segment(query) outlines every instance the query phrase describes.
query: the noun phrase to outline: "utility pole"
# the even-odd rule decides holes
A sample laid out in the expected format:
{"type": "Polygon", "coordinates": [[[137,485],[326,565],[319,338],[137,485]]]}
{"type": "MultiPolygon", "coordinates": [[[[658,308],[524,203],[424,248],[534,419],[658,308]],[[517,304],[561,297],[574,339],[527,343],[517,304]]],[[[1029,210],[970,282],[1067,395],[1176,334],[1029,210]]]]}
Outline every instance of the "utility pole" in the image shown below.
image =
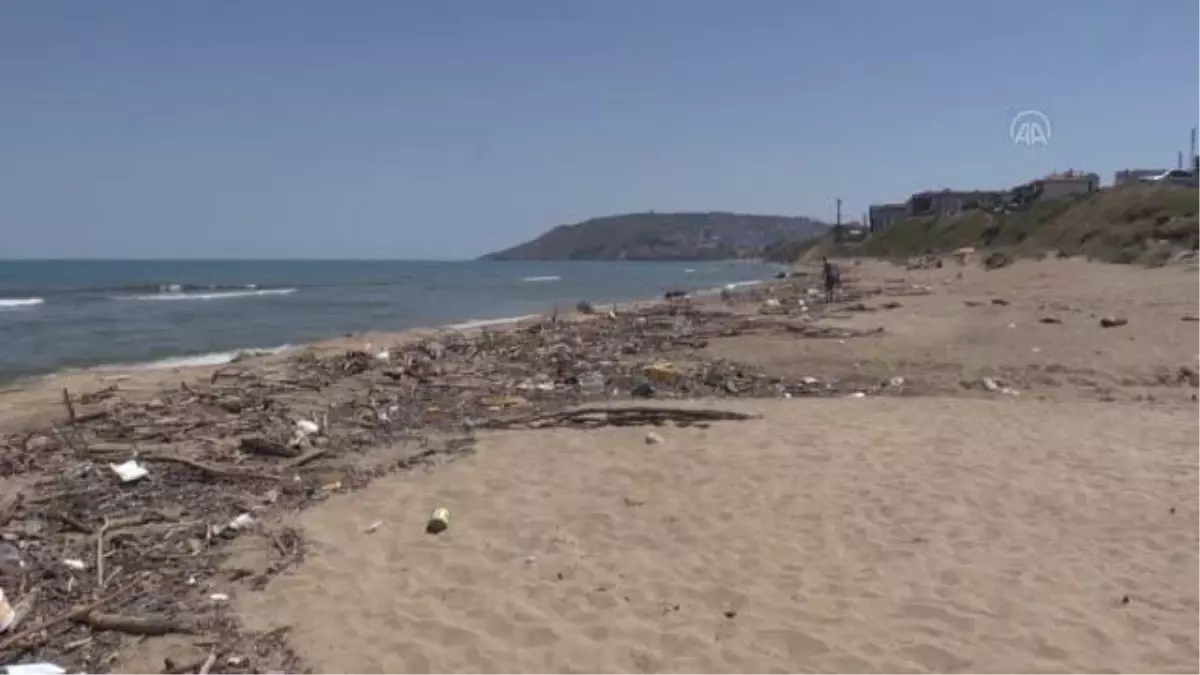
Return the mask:
{"type": "Polygon", "coordinates": [[[836,213],[834,233],[835,237],[835,242],[841,243],[844,238],[843,228],[841,222],[841,213],[842,199],[838,198],[836,200],[836,213]]]}

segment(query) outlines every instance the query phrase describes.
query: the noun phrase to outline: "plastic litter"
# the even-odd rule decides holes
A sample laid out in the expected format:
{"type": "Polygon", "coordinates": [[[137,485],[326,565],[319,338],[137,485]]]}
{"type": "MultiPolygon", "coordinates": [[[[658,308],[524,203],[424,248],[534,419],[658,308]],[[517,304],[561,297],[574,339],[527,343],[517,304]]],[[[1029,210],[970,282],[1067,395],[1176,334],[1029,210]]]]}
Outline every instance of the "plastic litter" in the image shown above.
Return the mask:
{"type": "Polygon", "coordinates": [[[7,601],[4,594],[3,589],[0,589],[0,632],[5,631],[11,625],[15,618],[15,611],[7,601]]]}
{"type": "Polygon", "coordinates": [[[432,514],[427,524],[426,532],[432,534],[438,534],[448,529],[450,517],[450,513],[448,509],[444,508],[436,508],[432,514]]]}
{"type": "Polygon", "coordinates": [[[304,419],[296,421],[297,430],[301,433],[307,435],[314,435],[319,433],[320,429],[319,425],[312,421],[304,419]]]}
{"type": "Polygon", "coordinates": [[[9,675],[63,675],[68,671],[55,664],[47,662],[39,662],[37,663],[12,665],[6,666],[6,673],[9,675]]]}
{"type": "Polygon", "coordinates": [[[109,464],[110,468],[115,472],[123,484],[136,481],[148,475],[149,471],[139,464],[134,460],[130,460],[121,464],[109,464]]]}
{"type": "Polygon", "coordinates": [[[82,571],[86,569],[86,564],[82,560],[76,559],[64,559],[63,564],[70,569],[77,571],[82,571]]]}

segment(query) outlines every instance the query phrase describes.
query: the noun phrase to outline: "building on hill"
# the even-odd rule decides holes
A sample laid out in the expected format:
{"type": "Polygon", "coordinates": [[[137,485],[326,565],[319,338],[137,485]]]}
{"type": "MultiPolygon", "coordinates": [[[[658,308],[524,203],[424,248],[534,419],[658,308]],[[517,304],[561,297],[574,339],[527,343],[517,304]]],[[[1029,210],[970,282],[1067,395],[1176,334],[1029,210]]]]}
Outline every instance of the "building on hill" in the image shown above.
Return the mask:
{"type": "Polygon", "coordinates": [[[1116,172],[1114,176],[1114,185],[1120,185],[1140,182],[1143,178],[1147,178],[1160,175],[1166,172],[1168,169],[1124,169],[1116,172]]]}
{"type": "Polygon", "coordinates": [[[941,191],[926,191],[912,195],[907,203],[909,217],[937,215],[953,215],[963,210],[975,208],[990,208],[1002,204],[1007,197],[1008,191],[987,191],[983,190],[967,191],[959,191],[946,189],[941,191]]]}
{"type": "Polygon", "coordinates": [[[868,229],[872,233],[886,229],[896,222],[908,217],[908,202],[892,203],[870,205],[868,213],[868,229]]]}
{"type": "Polygon", "coordinates": [[[1100,178],[1098,174],[1067,171],[1068,172],[1054,174],[1017,186],[1012,191],[1016,201],[1022,203],[1054,199],[1076,195],[1085,195],[1098,191],[1100,187],[1100,178]]]}

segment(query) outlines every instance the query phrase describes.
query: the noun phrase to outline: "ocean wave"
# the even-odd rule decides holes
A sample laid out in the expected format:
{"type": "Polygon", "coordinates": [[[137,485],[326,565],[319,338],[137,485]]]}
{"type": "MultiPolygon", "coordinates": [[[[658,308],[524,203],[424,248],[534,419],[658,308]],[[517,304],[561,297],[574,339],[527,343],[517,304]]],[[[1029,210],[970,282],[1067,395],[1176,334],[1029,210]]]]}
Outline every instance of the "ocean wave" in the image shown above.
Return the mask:
{"type": "Polygon", "coordinates": [[[275,355],[293,348],[292,345],[283,345],[273,348],[253,348],[167,358],[146,363],[136,364],[133,368],[151,370],[220,365],[226,364],[245,358],[275,355]]]}
{"type": "Polygon", "coordinates": [[[39,297],[33,297],[29,298],[0,298],[0,310],[25,308],[40,305],[44,303],[44,299],[39,297]]]}
{"type": "Polygon", "coordinates": [[[525,277],[520,280],[523,282],[535,283],[538,282],[543,282],[560,281],[562,276],[550,275],[545,276],[535,276],[525,277]]]}
{"type": "Polygon", "coordinates": [[[157,293],[149,294],[121,296],[114,296],[115,300],[162,301],[185,300],[210,300],[279,295],[287,295],[296,292],[297,288],[286,288],[243,290],[236,290],[209,292],[188,292],[180,290],[172,290],[168,286],[168,290],[164,290],[157,293]]]}
{"type": "Polygon", "coordinates": [[[443,329],[463,331],[491,326],[513,323],[543,316],[542,314],[529,314],[527,315],[489,319],[472,319],[457,323],[442,326],[443,329]]]}

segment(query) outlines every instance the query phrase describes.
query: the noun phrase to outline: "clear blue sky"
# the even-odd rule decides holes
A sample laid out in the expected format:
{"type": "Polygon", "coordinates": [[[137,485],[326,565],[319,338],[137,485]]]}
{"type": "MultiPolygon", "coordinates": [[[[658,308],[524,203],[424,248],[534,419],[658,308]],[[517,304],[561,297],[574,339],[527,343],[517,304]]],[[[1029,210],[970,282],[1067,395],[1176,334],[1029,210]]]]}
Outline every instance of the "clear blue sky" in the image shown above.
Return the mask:
{"type": "Polygon", "coordinates": [[[722,210],[803,215],[833,220],[835,197],[843,197],[847,214],[930,187],[1004,187],[1055,169],[1097,170],[1107,182],[1118,168],[1172,166],[1198,116],[1198,12],[1196,0],[921,1],[711,0],[315,0],[111,1],[7,0],[0,3],[0,257],[468,257],[525,240],[557,224],[623,211],[722,210]],[[1010,117],[1021,109],[1041,109],[1053,122],[1048,147],[1017,147],[1008,138],[1010,117]]]}

